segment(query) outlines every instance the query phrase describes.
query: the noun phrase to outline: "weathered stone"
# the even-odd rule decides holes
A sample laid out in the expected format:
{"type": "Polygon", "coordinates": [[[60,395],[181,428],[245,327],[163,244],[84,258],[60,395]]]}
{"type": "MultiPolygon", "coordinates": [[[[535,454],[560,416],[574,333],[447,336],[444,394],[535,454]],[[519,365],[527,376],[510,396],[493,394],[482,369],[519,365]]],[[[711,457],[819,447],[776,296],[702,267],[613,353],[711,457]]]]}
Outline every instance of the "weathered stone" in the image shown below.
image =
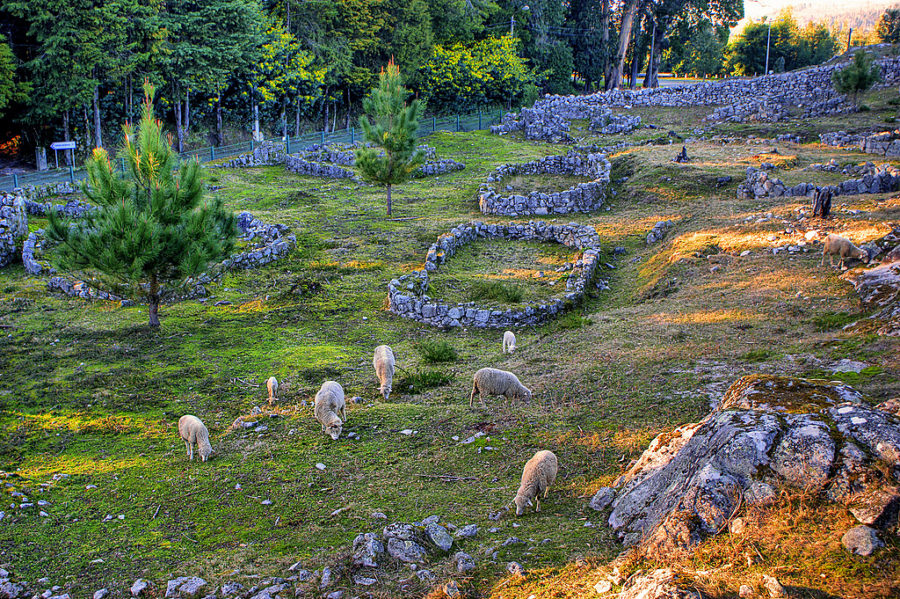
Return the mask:
{"type": "Polygon", "coordinates": [[[877,533],[872,527],[861,525],[850,529],[843,535],[841,541],[844,547],[851,553],[865,557],[872,555],[876,550],[884,546],[884,543],[878,538],[877,533]]]}
{"type": "Polygon", "coordinates": [[[425,535],[427,539],[442,551],[449,551],[453,542],[452,538],[444,527],[432,522],[428,524],[425,529],[425,535]]]}
{"type": "Polygon", "coordinates": [[[525,571],[521,564],[512,560],[511,562],[508,562],[506,569],[511,575],[520,577],[525,575],[525,571]]]}
{"type": "Polygon", "coordinates": [[[387,544],[387,551],[389,555],[395,559],[408,563],[419,563],[423,562],[427,554],[426,550],[420,545],[414,541],[395,538],[389,538],[387,544]]]}
{"type": "Polygon", "coordinates": [[[138,597],[145,593],[150,589],[151,585],[149,581],[142,579],[137,579],[130,588],[131,596],[138,597]]]}
{"type": "Polygon", "coordinates": [[[602,487],[597,491],[588,504],[590,508],[599,511],[603,510],[610,505],[615,497],[615,492],[609,487],[602,487]]]}
{"type": "Polygon", "coordinates": [[[478,531],[478,526],[474,524],[470,524],[464,526],[457,530],[454,534],[457,538],[463,539],[468,538],[473,538],[477,535],[478,531]]]}
{"type": "Polygon", "coordinates": [[[165,597],[168,598],[178,597],[193,598],[197,596],[207,585],[206,581],[198,577],[181,577],[168,581],[165,597]]]}
{"type": "Polygon", "coordinates": [[[687,590],[681,587],[677,575],[670,569],[659,569],[642,576],[636,576],[628,580],[617,599],[696,599],[697,594],[691,590],[687,590]]]}
{"type": "Polygon", "coordinates": [[[465,573],[475,569],[476,565],[474,558],[467,553],[460,551],[453,555],[453,560],[459,573],[465,573]]]}

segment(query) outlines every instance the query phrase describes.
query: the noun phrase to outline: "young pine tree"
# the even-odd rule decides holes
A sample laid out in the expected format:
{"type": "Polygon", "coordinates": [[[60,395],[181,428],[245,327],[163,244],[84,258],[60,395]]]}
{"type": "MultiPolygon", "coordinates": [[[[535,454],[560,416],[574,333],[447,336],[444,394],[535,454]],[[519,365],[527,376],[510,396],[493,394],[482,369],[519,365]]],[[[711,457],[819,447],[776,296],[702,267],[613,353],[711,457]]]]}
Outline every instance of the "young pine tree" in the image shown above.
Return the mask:
{"type": "Polygon", "coordinates": [[[424,103],[417,99],[406,105],[409,92],[402,85],[399,68],[392,60],[380,74],[378,85],[362,103],[366,114],[360,118],[360,125],[363,130],[364,138],[371,146],[356,149],[356,162],[364,180],[386,186],[387,198],[387,214],[391,216],[391,187],[411,179],[412,174],[424,161],[424,154],[416,148],[416,135],[419,119],[424,111],[424,103]]]}
{"type": "Polygon", "coordinates": [[[187,278],[200,274],[210,263],[227,257],[233,249],[236,236],[236,220],[233,213],[224,209],[220,200],[205,201],[198,161],[183,162],[175,175],[178,158],[161,129],[161,123],[154,118],[153,101],[155,88],[145,81],[142,114],[138,132],[126,125],[124,153],[128,176],[117,174],[106,152],[98,147],[87,164],[88,180],[82,191],[98,208],[85,218],[70,224],[50,212],[47,236],[57,246],[53,254],[53,262],[60,270],[73,271],[84,277],[97,279],[105,286],[131,299],[145,299],[149,307],[149,325],[159,327],[158,308],[163,291],[182,284],[187,278]]]}
{"type": "Polygon", "coordinates": [[[881,74],[880,67],[874,63],[872,56],[863,50],[859,50],[855,54],[853,59],[849,64],[839,71],[834,72],[832,77],[835,88],[839,93],[847,94],[852,97],[854,108],[858,107],[858,96],[867,91],[877,82],[881,80],[881,74]]]}

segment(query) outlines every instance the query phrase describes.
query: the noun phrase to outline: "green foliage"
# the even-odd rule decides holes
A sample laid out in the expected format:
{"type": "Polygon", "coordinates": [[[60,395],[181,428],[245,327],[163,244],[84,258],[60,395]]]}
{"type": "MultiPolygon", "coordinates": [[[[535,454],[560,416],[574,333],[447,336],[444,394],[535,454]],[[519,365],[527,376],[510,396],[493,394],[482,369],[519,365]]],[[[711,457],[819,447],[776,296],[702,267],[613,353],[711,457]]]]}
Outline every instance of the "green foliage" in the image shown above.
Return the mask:
{"type": "Polygon", "coordinates": [[[356,163],[364,180],[387,187],[387,214],[391,216],[391,187],[409,180],[414,172],[424,161],[424,154],[416,148],[416,135],[419,119],[424,110],[424,103],[418,99],[406,104],[409,93],[402,85],[399,68],[392,60],[379,76],[379,84],[362,103],[366,114],[359,119],[365,140],[372,146],[356,149],[356,163]]]}
{"type": "Polygon", "coordinates": [[[875,29],[875,33],[881,42],[896,44],[900,42],[900,8],[889,8],[880,17],[875,29]]]}
{"type": "Polygon", "coordinates": [[[784,58],[784,70],[789,71],[808,66],[822,63],[833,56],[838,43],[825,24],[810,23],[801,29],[788,10],[769,24],[763,22],[749,23],[737,38],[730,43],[726,50],[727,72],[739,75],[761,74],[765,72],[767,40],[771,27],[771,38],[769,42],[769,70],[773,70],[780,58],[784,58]]]}
{"type": "Polygon", "coordinates": [[[123,150],[128,170],[127,177],[116,172],[105,150],[97,148],[87,165],[88,179],[82,191],[99,208],[75,223],[66,222],[51,211],[47,235],[49,240],[58,245],[51,259],[60,270],[74,271],[83,278],[96,279],[129,298],[146,298],[150,307],[150,326],[159,326],[157,311],[161,295],[189,277],[198,275],[213,261],[225,258],[233,249],[236,236],[235,216],[223,208],[221,200],[203,202],[204,191],[198,161],[182,163],[176,177],[177,157],[162,132],[160,122],[155,119],[153,107],[154,87],[145,82],[145,96],[140,126],[136,133],[129,125],[125,129],[126,142],[123,150]]]}
{"type": "Polygon", "coordinates": [[[308,106],[313,104],[321,95],[321,87],[324,83],[325,68],[318,65],[313,65],[313,56],[302,49],[296,37],[289,33],[279,24],[271,25],[265,35],[267,41],[262,47],[259,61],[254,65],[252,79],[255,91],[259,92],[263,102],[284,104],[297,102],[308,106]]]}
{"type": "Polygon", "coordinates": [[[491,300],[503,303],[515,304],[520,302],[524,295],[523,289],[518,285],[502,281],[492,280],[482,280],[474,282],[470,291],[470,301],[491,300]]]}
{"type": "Polygon", "coordinates": [[[741,356],[741,359],[750,362],[764,362],[779,355],[774,350],[766,349],[755,349],[747,352],[741,356]]]}
{"type": "Polygon", "coordinates": [[[419,82],[430,106],[439,110],[465,110],[522,98],[526,90],[534,90],[535,74],[517,53],[517,42],[513,37],[505,36],[500,38],[488,38],[471,45],[455,44],[449,47],[435,46],[430,59],[419,69],[419,82]]]}
{"type": "Polygon", "coordinates": [[[850,95],[853,99],[853,104],[857,104],[859,95],[870,89],[875,83],[881,80],[880,68],[875,64],[872,56],[863,50],[859,50],[855,53],[852,61],[840,71],[836,71],[832,77],[837,92],[850,95]]]}
{"type": "Polygon", "coordinates": [[[394,385],[393,388],[395,392],[410,394],[418,393],[425,390],[442,386],[451,382],[453,377],[440,371],[432,370],[421,370],[417,369],[414,373],[404,373],[394,385]]]}
{"type": "Polygon", "coordinates": [[[458,360],[458,354],[455,348],[449,342],[442,340],[424,340],[415,345],[416,350],[421,354],[424,363],[433,363],[452,362],[458,360]]]}
{"type": "Polygon", "coordinates": [[[20,82],[16,75],[16,59],[9,47],[4,36],[0,35],[0,116],[2,116],[7,107],[12,103],[21,103],[27,100],[29,88],[28,84],[20,82]]]}
{"type": "Polygon", "coordinates": [[[728,41],[729,31],[725,26],[717,27],[705,19],[696,24],[687,20],[683,20],[674,32],[672,44],[663,53],[663,59],[674,72],[707,76],[719,74],[723,71],[725,62],[724,51],[728,41]]]}
{"type": "Polygon", "coordinates": [[[859,314],[845,313],[829,313],[813,318],[812,323],[817,330],[822,332],[839,328],[856,321],[861,318],[859,314]]]}

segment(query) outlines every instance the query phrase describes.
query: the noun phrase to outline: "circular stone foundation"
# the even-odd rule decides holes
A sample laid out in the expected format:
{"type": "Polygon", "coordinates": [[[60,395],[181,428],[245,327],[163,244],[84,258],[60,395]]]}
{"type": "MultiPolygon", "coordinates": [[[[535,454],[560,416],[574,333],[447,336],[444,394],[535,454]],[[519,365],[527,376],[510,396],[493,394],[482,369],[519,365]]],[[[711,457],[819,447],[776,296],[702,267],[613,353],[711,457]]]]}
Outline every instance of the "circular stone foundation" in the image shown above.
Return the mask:
{"type": "Polygon", "coordinates": [[[480,210],[486,214],[518,216],[523,215],[537,215],[560,214],[575,212],[590,212],[599,209],[605,201],[607,188],[609,184],[611,165],[604,154],[583,154],[571,151],[567,155],[546,157],[540,160],[527,163],[501,166],[489,175],[486,183],[479,188],[478,197],[480,210]],[[542,175],[572,175],[585,177],[590,180],[565,191],[550,193],[532,192],[527,195],[503,195],[493,188],[505,179],[519,175],[542,175]]]}
{"type": "Polygon", "coordinates": [[[572,223],[564,225],[549,225],[541,221],[524,224],[510,223],[506,225],[486,224],[477,221],[455,227],[448,233],[442,235],[428,250],[423,268],[389,281],[388,289],[389,309],[392,313],[427,324],[442,327],[474,326],[480,328],[512,328],[538,324],[563,312],[582,298],[588,285],[593,279],[600,257],[600,239],[593,227],[572,223]],[[582,257],[575,262],[566,283],[566,292],[563,297],[529,305],[521,309],[498,309],[479,305],[474,302],[450,304],[428,296],[429,273],[435,271],[464,245],[480,239],[503,239],[513,241],[535,241],[561,244],[582,251],[582,257]]]}

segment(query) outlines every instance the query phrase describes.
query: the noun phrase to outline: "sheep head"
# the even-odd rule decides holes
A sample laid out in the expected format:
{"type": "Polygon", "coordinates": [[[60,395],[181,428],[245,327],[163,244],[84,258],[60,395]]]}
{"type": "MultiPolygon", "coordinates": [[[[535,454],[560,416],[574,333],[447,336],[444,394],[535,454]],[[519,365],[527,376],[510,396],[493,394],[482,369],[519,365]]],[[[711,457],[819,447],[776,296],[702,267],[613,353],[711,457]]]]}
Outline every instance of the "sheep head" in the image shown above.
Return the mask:
{"type": "Polygon", "coordinates": [[[524,512],[526,507],[529,507],[533,505],[531,500],[521,495],[516,495],[513,502],[516,506],[516,515],[521,516],[524,512]]]}
{"type": "Polygon", "coordinates": [[[330,436],[333,440],[337,440],[341,434],[342,428],[342,422],[340,418],[335,415],[327,424],[325,428],[326,434],[330,436]]]}
{"type": "Polygon", "coordinates": [[[523,386],[518,395],[522,399],[527,403],[530,403],[532,399],[532,391],[529,389],[523,386]]]}
{"type": "Polygon", "coordinates": [[[200,446],[199,451],[202,461],[205,463],[214,452],[211,446],[207,443],[200,446]]]}

